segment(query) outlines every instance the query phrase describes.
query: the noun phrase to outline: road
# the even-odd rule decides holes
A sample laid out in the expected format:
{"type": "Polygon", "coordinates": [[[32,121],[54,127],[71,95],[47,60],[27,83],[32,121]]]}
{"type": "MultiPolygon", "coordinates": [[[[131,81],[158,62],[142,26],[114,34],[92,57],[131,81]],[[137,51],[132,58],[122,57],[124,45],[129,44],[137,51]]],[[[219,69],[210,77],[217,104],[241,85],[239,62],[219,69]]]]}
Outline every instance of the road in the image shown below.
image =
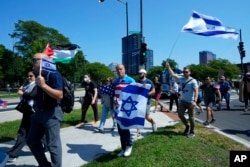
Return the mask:
{"type": "MultiPolygon", "coordinates": [[[[225,100],[223,100],[222,105],[222,109],[221,111],[217,111],[214,107],[216,121],[213,125],[209,125],[208,128],[210,128],[222,133],[228,134],[231,137],[235,137],[240,139],[244,139],[242,140],[250,142],[250,111],[248,112],[244,112],[244,103],[239,102],[238,97],[238,95],[233,91],[231,94],[231,101],[230,99],[231,104],[230,105],[231,109],[230,111],[226,110],[225,100]]],[[[205,112],[204,112],[199,115],[196,114],[196,120],[201,123],[205,121],[206,119],[206,109],[205,112]]],[[[169,100],[162,100],[160,101],[169,104],[169,100]]],[[[204,104],[202,108],[205,108],[204,104]]]]}

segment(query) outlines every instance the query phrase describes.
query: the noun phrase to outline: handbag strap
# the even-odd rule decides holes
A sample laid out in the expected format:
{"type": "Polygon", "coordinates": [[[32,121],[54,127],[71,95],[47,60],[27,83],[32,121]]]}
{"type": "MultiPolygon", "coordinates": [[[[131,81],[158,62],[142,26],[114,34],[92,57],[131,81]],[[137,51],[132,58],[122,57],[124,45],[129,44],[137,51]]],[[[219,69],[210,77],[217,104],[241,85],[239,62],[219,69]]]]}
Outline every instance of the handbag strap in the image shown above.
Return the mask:
{"type": "Polygon", "coordinates": [[[186,84],[190,82],[192,80],[194,80],[192,78],[190,79],[184,83],[183,87],[182,85],[182,90],[185,88],[186,84]]]}

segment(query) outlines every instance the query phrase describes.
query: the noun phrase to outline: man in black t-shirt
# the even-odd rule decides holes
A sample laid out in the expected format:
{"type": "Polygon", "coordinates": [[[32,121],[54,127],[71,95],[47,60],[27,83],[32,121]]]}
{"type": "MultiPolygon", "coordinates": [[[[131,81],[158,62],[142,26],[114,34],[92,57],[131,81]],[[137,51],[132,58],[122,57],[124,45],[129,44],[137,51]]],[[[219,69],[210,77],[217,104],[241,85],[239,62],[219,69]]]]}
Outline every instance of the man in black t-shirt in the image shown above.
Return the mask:
{"type": "Polygon", "coordinates": [[[91,81],[90,74],[86,74],[85,76],[84,74],[84,82],[85,94],[84,99],[82,103],[82,107],[81,109],[82,111],[81,122],[76,125],[76,127],[83,127],[85,122],[88,122],[85,120],[86,114],[86,113],[90,105],[91,105],[92,108],[94,113],[94,118],[95,120],[94,125],[97,125],[98,119],[99,119],[98,114],[98,103],[97,105],[98,99],[98,93],[97,86],[95,82],[91,81]]]}

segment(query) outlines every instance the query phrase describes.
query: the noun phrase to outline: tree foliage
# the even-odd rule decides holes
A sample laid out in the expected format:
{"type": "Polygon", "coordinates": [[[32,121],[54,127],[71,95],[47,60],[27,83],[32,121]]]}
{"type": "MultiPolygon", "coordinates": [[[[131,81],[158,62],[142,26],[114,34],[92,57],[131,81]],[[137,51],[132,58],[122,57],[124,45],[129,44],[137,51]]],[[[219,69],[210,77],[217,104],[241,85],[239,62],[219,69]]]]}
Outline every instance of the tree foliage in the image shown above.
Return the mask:
{"type": "Polygon", "coordinates": [[[240,70],[238,66],[229,62],[228,60],[224,59],[216,59],[218,60],[214,60],[210,61],[207,65],[195,65],[193,64],[188,66],[191,70],[192,76],[198,80],[203,81],[206,76],[209,76],[217,80],[219,76],[218,77],[219,72],[223,70],[224,72],[224,76],[232,79],[233,78],[238,78],[236,77],[240,74],[240,70]]]}
{"type": "MultiPolygon", "coordinates": [[[[96,62],[92,63],[86,64],[86,73],[84,74],[90,74],[91,78],[91,80],[92,80],[99,84],[100,83],[108,77],[113,77],[113,79],[115,75],[114,74],[107,66],[103,64],[98,62],[96,62]]],[[[83,80],[84,75],[83,73],[82,78],[83,80]]]]}

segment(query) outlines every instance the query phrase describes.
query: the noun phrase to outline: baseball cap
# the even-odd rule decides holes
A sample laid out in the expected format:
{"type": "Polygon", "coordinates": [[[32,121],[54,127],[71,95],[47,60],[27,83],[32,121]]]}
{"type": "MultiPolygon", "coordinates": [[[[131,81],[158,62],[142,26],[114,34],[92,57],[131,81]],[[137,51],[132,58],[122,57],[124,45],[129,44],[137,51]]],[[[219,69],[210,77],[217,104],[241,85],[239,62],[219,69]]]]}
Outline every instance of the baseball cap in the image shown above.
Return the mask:
{"type": "Polygon", "coordinates": [[[145,69],[141,69],[140,68],[139,73],[143,73],[147,74],[147,73],[145,69]]]}

